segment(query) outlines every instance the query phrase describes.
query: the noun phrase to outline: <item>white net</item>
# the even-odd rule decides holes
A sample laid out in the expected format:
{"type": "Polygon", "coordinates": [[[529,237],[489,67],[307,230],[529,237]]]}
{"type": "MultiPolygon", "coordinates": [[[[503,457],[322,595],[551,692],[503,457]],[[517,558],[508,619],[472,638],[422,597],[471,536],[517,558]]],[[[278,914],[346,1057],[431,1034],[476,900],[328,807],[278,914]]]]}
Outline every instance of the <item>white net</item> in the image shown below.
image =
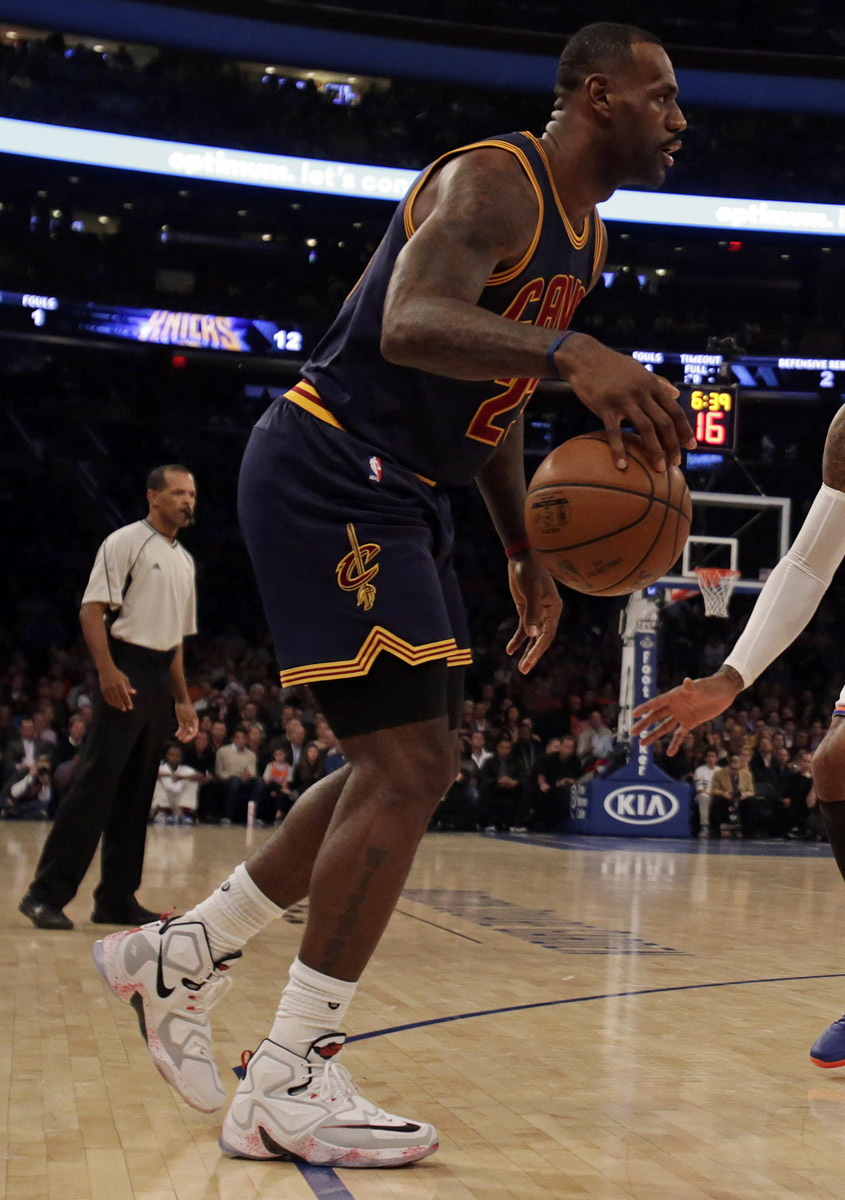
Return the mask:
{"type": "Polygon", "coordinates": [[[704,600],[705,616],[724,618],[728,617],[729,601],[736,582],[741,572],[737,570],[727,568],[697,567],[694,571],[698,578],[699,587],[704,600]]]}

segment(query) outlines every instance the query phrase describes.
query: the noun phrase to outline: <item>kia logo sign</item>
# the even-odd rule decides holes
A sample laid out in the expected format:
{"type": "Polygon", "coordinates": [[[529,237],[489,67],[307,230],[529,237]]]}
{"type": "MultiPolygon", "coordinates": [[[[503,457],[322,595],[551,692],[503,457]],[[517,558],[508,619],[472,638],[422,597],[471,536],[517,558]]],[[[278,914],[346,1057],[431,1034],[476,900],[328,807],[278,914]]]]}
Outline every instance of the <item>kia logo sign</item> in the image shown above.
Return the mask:
{"type": "Polygon", "coordinates": [[[647,825],[654,825],[668,821],[678,813],[680,806],[677,797],[667,790],[651,785],[640,787],[635,786],[619,787],[608,794],[604,801],[604,810],[614,819],[627,824],[642,826],[647,825]]]}

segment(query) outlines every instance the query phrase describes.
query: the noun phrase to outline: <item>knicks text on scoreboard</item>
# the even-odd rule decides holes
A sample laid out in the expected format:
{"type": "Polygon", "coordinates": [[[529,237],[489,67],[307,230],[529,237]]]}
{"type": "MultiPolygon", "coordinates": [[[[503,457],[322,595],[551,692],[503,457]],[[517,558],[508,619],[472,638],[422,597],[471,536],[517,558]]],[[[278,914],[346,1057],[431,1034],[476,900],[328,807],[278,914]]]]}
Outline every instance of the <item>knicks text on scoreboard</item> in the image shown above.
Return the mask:
{"type": "Polygon", "coordinates": [[[139,330],[138,340],[161,344],[169,344],[192,348],[223,350],[242,352],[248,348],[244,343],[240,334],[233,326],[231,318],[211,314],[175,312],[166,310],[154,310],[139,330]]]}

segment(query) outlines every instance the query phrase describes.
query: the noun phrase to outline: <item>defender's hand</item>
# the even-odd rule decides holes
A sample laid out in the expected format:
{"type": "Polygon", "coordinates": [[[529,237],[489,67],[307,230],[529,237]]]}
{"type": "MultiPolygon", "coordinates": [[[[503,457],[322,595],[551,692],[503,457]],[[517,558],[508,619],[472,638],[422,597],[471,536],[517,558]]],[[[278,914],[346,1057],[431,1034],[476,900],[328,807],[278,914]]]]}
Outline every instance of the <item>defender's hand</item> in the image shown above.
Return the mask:
{"type": "Polygon", "coordinates": [[[667,750],[669,756],[676,754],[686,734],[703,722],[714,718],[728,708],[744,685],[738,673],[731,668],[723,668],[713,675],[694,680],[686,678],[683,684],[638,706],[634,711],[635,722],[632,727],[632,735],[640,738],[643,745],[648,746],[670,733],[672,738],[667,750]]]}
{"type": "Polygon", "coordinates": [[[131,696],[136,693],[127,675],[112,664],[111,667],[102,669],[99,673],[99,683],[101,692],[106,703],[124,712],[132,710],[133,706],[131,696]]]}
{"type": "Polygon", "coordinates": [[[610,349],[587,335],[579,335],[564,352],[567,358],[567,377],[578,398],[604,423],[615,464],[622,470],[627,462],[620,426],[622,421],[630,421],[643,440],[646,454],[657,471],[665,470],[667,461],[675,466],[681,463],[680,448],[695,449],[696,442],[692,429],[677,402],[678,390],[662,377],[647,370],[634,359],[610,349]]]}
{"type": "Polygon", "coordinates": [[[552,576],[543,567],[539,565],[529,551],[524,554],[508,559],[509,585],[520,622],[506,649],[508,654],[514,654],[527,642],[519,663],[519,670],[524,674],[530,672],[555,637],[562,609],[562,601],[552,576]]]}
{"type": "Polygon", "coordinates": [[[178,725],[176,736],[179,741],[185,743],[192,741],[198,732],[198,716],[190,702],[176,702],[175,709],[178,725]]]}

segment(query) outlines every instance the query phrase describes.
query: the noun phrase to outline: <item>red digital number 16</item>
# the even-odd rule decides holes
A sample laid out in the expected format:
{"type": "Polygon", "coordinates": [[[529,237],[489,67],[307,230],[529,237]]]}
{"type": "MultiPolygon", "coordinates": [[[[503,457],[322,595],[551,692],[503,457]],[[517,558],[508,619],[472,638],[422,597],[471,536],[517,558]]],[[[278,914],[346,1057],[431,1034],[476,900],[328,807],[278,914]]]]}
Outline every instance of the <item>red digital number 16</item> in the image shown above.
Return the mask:
{"type": "Polygon", "coordinates": [[[697,414],[695,434],[697,440],[711,446],[722,445],[726,442],[726,431],[723,423],[724,419],[724,412],[701,411],[697,414]]]}

